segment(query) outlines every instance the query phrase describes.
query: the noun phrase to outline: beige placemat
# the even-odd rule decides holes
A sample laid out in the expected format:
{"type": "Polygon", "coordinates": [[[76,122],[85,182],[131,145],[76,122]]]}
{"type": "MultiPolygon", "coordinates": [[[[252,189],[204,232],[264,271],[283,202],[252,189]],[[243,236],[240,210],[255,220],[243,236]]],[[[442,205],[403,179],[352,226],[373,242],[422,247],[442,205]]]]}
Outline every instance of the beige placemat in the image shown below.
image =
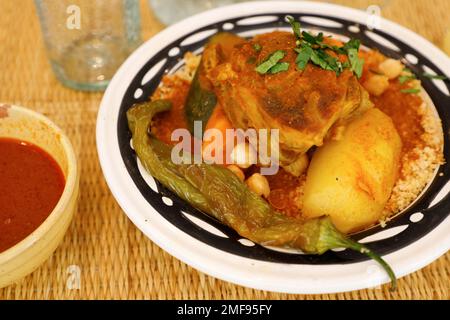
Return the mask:
{"type": "MultiPolygon", "coordinates": [[[[427,267],[400,280],[398,292],[390,293],[387,286],[371,289],[339,294],[321,295],[295,295],[279,294],[249,289],[218,280],[197,271],[175,259],[152,243],[128,220],[114,200],[103,178],[97,158],[95,139],[95,129],[96,115],[102,95],[77,92],[63,87],[55,79],[46,58],[39,27],[32,0],[0,0],[0,102],[23,105],[46,114],[65,130],[76,148],[81,166],[81,193],[78,211],[62,244],[48,261],[32,274],[16,284],[0,290],[0,299],[156,299],[267,299],[448,299],[450,295],[450,252],[427,267]]],[[[365,10],[370,3],[380,5],[383,15],[419,33],[438,45],[446,30],[450,28],[450,0],[371,0],[332,1],[365,10]]],[[[142,1],[144,35],[146,40],[162,28],[151,13],[146,2],[142,1]]]]}

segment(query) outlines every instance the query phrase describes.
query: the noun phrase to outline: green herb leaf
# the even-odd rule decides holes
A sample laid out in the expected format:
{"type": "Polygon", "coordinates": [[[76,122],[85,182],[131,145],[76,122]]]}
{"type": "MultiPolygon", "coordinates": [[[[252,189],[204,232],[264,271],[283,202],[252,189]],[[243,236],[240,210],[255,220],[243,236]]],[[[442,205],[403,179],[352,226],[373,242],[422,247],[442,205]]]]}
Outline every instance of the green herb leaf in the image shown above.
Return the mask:
{"type": "Polygon", "coordinates": [[[358,39],[351,39],[341,48],[346,51],[353,49],[359,50],[360,46],[360,40],[358,39]]]}
{"type": "Polygon", "coordinates": [[[363,72],[364,60],[359,58],[358,53],[360,46],[361,43],[359,39],[350,39],[342,48],[347,54],[350,64],[350,68],[358,78],[361,78],[363,72]]]}
{"type": "Polygon", "coordinates": [[[403,76],[399,76],[398,80],[400,84],[404,84],[405,83],[416,79],[415,75],[401,75],[403,76]]]}
{"type": "Polygon", "coordinates": [[[323,43],[321,43],[321,48],[324,49],[328,49],[334,51],[335,53],[340,54],[346,55],[348,53],[342,48],[344,47],[338,47],[333,45],[333,46],[323,43]]]}
{"type": "Polygon", "coordinates": [[[287,62],[279,62],[271,68],[270,67],[269,73],[274,74],[281,72],[286,71],[289,69],[289,63],[287,62]]]}
{"type": "Polygon", "coordinates": [[[299,70],[304,70],[311,57],[313,50],[311,47],[305,45],[300,49],[295,49],[295,50],[298,54],[298,55],[295,62],[299,70]]]}
{"type": "Polygon", "coordinates": [[[344,65],[336,58],[330,55],[323,50],[319,49],[314,49],[307,44],[303,44],[301,49],[295,49],[295,51],[300,54],[297,56],[296,63],[299,69],[302,70],[306,67],[306,65],[309,61],[325,70],[334,71],[338,75],[343,71],[344,65]]]}
{"type": "Polygon", "coordinates": [[[403,84],[410,81],[417,79],[416,75],[410,69],[405,67],[403,70],[403,75],[399,76],[398,80],[400,84],[403,84]]]}
{"type": "Polygon", "coordinates": [[[405,89],[401,90],[402,93],[411,94],[417,94],[421,92],[421,90],[417,88],[411,88],[409,89],[405,89]]]}
{"type": "Polygon", "coordinates": [[[339,71],[337,74],[338,75],[344,71],[344,64],[342,62],[335,58],[337,67],[339,71]]]}
{"type": "Polygon", "coordinates": [[[327,63],[327,65],[326,69],[328,70],[335,71],[338,76],[339,76],[342,71],[343,71],[342,64],[337,58],[332,56],[328,54],[324,51],[320,50],[319,53],[319,54],[323,60],[327,63]]]}
{"type": "Polygon", "coordinates": [[[316,41],[322,43],[320,42],[324,42],[323,41],[324,36],[322,32],[320,32],[316,38],[316,41]]]}
{"type": "Polygon", "coordinates": [[[261,51],[262,47],[260,44],[256,43],[252,45],[254,46],[253,47],[256,52],[257,52],[261,51]]]}
{"type": "Polygon", "coordinates": [[[361,78],[363,71],[364,59],[360,59],[358,56],[358,49],[354,48],[352,48],[347,50],[348,52],[348,57],[350,62],[351,68],[351,69],[355,74],[358,78],[361,78]]]}
{"type": "Polygon", "coordinates": [[[303,31],[302,34],[303,40],[313,45],[315,45],[319,44],[317,38],[311,34],[305,31],[303,31]]]}
{"type": "Polygon", "coordinates": [[[359,39],[350,39],[344,46],[340,47],[323,43],[324,37],[323,33],[320,33],[316,36],[308,32],[304,31],[301,32],[301,37],[299,37],[299,29],[294,24],[293,18],[288,16],[286,18],[293,28],[297,38],[298,39],[296,43],[297,47],[295,50],[298,54],[296,61],[297,66],[299,70],[304,70],[309,61],[325,70],[334,71],[338,77],[345,68],[350,68],[358,78],[361,78],[363,71],[364,60],[359,58],[358,53],[361,44],[359,39]],[[338,54],[347,55],[349,62],[342,62],[337,58],[327,53],[326,50],[330,50],[338,54]]]}
{"type": "Polygon", "coordinates": [[[447,80],[448,78],[448,77],[440,75],[436,75],[428,73],[424,73],[423,76],[431,79],[443,80],[447,80]]]}
{"type": "Polygon", "coordinates": [[[273,67],[282,59],[284,58],[285,54],[285,52],[281,50],[276,50],[278,51],[273,52],[267,59],[255,68],[256,71],[261,74],[265,74],[273,67]]]}
{"type": "Polygon", "coordinates": [[[311,60],[314,64],[319,66],[324,69],[327,69],[328,65],[324,59],[321,56],[318,52],[317,50],[313,50],[311,54],[311,60]]]}
{"type": "Polygon", "coordinates": [[[338,76],[342,71],[342,65],[336,58],[329,55],[324,51],[319,49],[315,50],[313,50],[311,57],[311,61],[316,65],[320,66],[322,69],[330,71],[334,71],[338,76]]]}
{"type": "Polygon", "coordinates": [[[301,26],[300,22],[296,21],[292,16],[286,16],[286,20],[291,26],[293,30],[294,34],[295,35],[297,40],[300,40],[301,38],[301,26]]]}

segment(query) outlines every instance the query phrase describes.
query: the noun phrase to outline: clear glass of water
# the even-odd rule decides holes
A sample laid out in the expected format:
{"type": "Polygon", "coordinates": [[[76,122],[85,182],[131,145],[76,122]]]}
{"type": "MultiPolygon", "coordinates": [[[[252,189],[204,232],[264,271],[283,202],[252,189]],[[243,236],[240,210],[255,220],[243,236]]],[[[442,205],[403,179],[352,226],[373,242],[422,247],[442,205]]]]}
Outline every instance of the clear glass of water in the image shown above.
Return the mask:
{"type": "Polygon", "coordinates": [[[242,2],[244,0],[148,0],[150,5],[158,19],[165,24],[168,25],[172,24],[197,13],[208,10],[213,8],[222,6],[238,2],[242,2]]]}
{"type": "Polygon", "coordinates": [[[64,85],[77,90],[98,91],[104,90],[112,77],[122,63],[141,42],[141,32],[139,0],[35,0],[37,11],[40,19],[43,36],[51,65],[57,77],[64,85]]]}

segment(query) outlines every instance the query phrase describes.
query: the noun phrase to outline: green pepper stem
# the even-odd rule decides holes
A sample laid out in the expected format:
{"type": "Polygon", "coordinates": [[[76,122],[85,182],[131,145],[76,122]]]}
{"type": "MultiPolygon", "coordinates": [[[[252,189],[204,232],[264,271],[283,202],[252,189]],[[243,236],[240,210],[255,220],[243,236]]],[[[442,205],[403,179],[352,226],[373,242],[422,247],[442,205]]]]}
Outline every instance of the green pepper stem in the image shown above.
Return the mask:
{"type": "Polygon", "coordinates": [[[321,221],[320,245],[319,252],[323,252],[330,249],[337,248],[347,248],[358,252],[365,255],[379,263],[382,267],[387,273],[391,281],[391,286],[390,290],[392,291],[396,290],[397,286],[397,282],[395,274],[392,269],[386,261],[380,256],[364,245],[358,242],[351,239],[344,234],[338,231],[331,221],[330,217],[323,217],[321,221]]]}
{"type": "Polygon", "coordinates": [[[357,251],[361,253],[366,255],[380,264],[382,267],[387,273],[391,281],[391,284],[390,291],[395,291],[397,287],[397,281],[396,276],[389,264],[379,255],[374,252],[370,249],[362,244],[347,238],[346,240],[345,238],[346,247],[352,250],[357,251]]]}
{"type": "Polygon", "coordinates": [[[315,251],[322,253],[328,250],[338,248],[344,248],[353,250],[366,255],[380,264],[389,276],[391,280],[391,291],[394,291],[397,287],[397,281],[394,272],[387,262],[376,253],[361,243],[358,242],[351,239],[346,235],[336,229],[330,217],[326,216],[320,218],[320,235],[316,245],[315,251]]]}

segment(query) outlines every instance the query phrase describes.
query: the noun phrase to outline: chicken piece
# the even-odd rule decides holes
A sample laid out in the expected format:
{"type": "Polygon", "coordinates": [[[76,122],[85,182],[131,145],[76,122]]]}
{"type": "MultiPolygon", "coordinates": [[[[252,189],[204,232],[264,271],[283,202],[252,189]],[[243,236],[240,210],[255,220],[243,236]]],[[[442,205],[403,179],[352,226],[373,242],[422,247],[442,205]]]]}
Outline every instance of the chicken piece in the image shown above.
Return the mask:
{"type": "Polygon", "coordinates": [[[326,71],[309,63],[303,72],[297,69],[295,61],[297,55],[294,50],[295,46],[295,37],[292,33],[278,31],[258,36],[235,47],[229,59],[211,70],[208,75],[220,103],[234,127],[245,129],[249,128],[262,129],[279,129],[280,147],[280,164],[287,168],[313,146],[321,146],[328,132],[333,125],[348,118],[354,114],[372,107],[368,95],[351,71],[346,70],[338,77],[334,71],[326,71]],[[273,74],[260,74],[255,71],[255,67],[277,50],[283,50],[286,54],[282,61],[290,64],[288,71],[273,74]]]}

